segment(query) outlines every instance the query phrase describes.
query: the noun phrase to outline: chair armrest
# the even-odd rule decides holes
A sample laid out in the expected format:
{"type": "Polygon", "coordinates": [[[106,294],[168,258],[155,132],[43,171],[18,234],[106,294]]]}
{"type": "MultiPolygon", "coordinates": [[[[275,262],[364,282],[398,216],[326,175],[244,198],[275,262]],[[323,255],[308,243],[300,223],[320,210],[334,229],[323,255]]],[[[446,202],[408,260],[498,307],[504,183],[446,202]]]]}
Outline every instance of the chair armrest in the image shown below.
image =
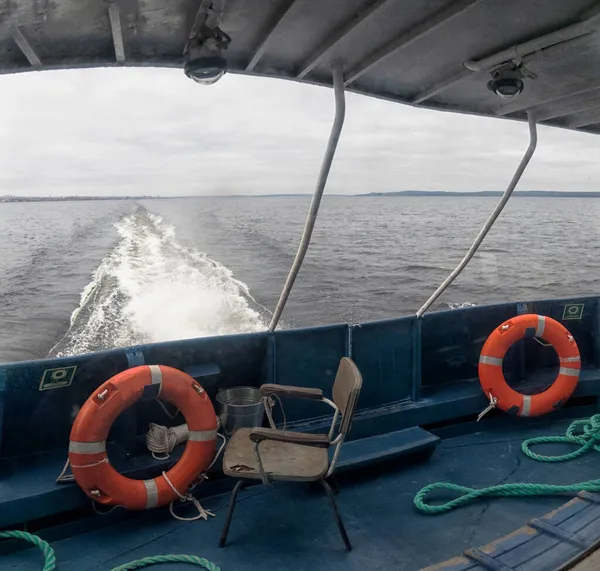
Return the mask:
{"type": "Polygon", "coordinates": [[[263,395],[268,396],[272,395],[283,396],[287,396],[319,400],[323,399],[323,390],[316,388],[310,388],[282,385],[268,383],[261,386],[260,389],[263,395]]]}
{"type": "Polygon", "coordinates": [[[280,430],[269,428],[254,428],[250,433],[250,440],[257,444],[265,440],[271,440],[276,441],[316,447],[321,448],[328,448],[330,444],[329,436],[325,434],[313,434],[280,430]]]}

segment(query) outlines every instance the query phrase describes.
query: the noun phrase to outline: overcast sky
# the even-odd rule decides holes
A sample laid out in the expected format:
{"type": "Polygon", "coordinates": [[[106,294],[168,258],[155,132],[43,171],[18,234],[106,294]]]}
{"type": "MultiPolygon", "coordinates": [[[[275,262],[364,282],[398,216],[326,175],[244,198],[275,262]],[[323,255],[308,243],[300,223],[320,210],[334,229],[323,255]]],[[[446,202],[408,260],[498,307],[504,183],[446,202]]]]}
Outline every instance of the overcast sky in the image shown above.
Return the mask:
{"type": "MultiPolygon", "coordinates": [[[[333,91],[292,82],[228,75],[213,87],[196,85],[179,70],[151,69],[95,69],[32,73],[0,76],[0,194],[31,195],[112,195],[135,194],[168,195],[298,193],[312,192],[329,131],[333,112],[333,91]]],[[[356,193],[413,189],[440,190],[504,190],[527,144],[527,124],[423,110],[348,94],[346,122],[327,188],[327,193],[356,193]]],[[[600,190],[600,137],[540,126],[538,150],[518,189],[600,190]]]]}

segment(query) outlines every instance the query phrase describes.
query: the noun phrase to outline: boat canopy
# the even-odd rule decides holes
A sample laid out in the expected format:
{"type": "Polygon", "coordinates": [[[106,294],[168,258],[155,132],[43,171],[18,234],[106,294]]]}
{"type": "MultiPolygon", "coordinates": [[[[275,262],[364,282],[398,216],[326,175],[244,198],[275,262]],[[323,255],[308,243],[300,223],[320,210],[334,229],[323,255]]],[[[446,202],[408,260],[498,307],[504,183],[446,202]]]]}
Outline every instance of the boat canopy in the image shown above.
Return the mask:
{"type": "Polygon", "coordinates": [[[65,0],[0,0],[0,74],[39,70],[115,66],[142,66],[183,67],[207,56],[217,68],[222,60],[229,72],[286,79],[332,86],[331,62],[341,65],[346,90],[420,107],[523,120],[529,110],[537,122],[600,134],[600,3],[587,0],[257,0],[65,0]]]}

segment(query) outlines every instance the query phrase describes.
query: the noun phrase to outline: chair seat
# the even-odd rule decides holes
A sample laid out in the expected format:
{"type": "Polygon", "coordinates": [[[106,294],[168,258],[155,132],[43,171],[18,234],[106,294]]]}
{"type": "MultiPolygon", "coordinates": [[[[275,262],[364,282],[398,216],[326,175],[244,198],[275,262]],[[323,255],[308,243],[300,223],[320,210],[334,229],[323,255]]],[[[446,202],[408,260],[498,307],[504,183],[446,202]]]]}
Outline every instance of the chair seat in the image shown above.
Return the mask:
{"type": "MultiPolygon", "coordinates": [[[[313,481],[322,479],[328,470],[329,460],[327,449],[276,441],[266,440],[259,445],[259,453],[266,473],[269,479],[274,480],[303,481],[313,481]]],[[[252,428],[240,428],[232,436],[225,450],[223,462],[223,470],[226,475],[238,478],[261,479],[254,451],[254,444],[249,437],[252,428]]]]}

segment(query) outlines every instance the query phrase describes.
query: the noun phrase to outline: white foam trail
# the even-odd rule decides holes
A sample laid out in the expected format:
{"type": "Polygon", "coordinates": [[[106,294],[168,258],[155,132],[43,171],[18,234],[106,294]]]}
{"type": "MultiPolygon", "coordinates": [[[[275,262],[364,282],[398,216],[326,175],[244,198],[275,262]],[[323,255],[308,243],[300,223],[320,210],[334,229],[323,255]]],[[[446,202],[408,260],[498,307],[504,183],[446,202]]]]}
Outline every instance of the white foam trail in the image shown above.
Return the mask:
{"type": "Polygon", "coordinates": [[[465,301],[467,302],[450,302],[447,304],[450,310],[451,309],[457,309],[471,307],[475,307],[476,305],[477,304],[471,302],[465,301]]]}
{"type": "Polygon", "coordinates": [[[252,298],[247,285],[234,278],[230,270],[200,252],[184,247],[176,238],[174,228],[163,223],[161,218],[140,208],[136,213],[125,217],[115,224],[121,239],[113,250],[106,255],[82,293],[79,307],[72,314],[70,328],[64,338],[51,350],[51,355],[62,356],[135,344],[226,334],[252,332],[266,329],[266,324],[261,317],[261,309],[252,298]]]}

